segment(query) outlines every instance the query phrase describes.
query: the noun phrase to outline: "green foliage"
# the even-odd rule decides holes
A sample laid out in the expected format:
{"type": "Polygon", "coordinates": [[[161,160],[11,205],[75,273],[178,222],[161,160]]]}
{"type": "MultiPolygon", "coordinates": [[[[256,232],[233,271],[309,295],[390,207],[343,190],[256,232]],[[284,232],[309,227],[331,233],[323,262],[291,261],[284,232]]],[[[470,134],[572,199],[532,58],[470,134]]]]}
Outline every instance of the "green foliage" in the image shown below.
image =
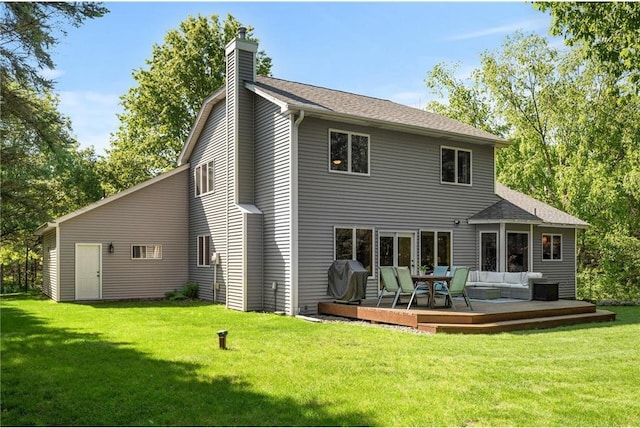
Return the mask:
{"type": "Polygon", "coordinates": [[[99,198],[101,191],[95,168],[96,158],[92,149],[81,150],[71,135],[71,125],[68,119],[59,113],[57,97],[53,94],[53,82],[42,76],[41,71],[55,67],[49,52],[65,34],[63,27],[65,22],[77,28],[84,20],[102,16],[108,11],[98,3],[86,2],[65,3],[59,2],[2,2],[0,6],[0,96],[1,103],[0,144],[1,167],[0,172],[0,200],[2,209],[0,225],[2,242],[1,263],[13,263],[23,258],[28,247],[32,254],[37,250],[37,242],[32,235],[37,226],[54,217],[64,214],[99,198]]]}
{"type": "Polygon", "coordinates": [[[518,33],[506,39],[500,51],[482,53],[481,67],[473,73],[472,83],[455,80],[452,73],[441,66],[435,68],[428,84],[449,95],[449,102],[438,109],[456,119],[473,124],[487,130],[496,129],[495,124],[500,124],[504,132],[497,132],[514,143],[498,151],[496,160],[497,180],[510,187],[523,192],[587,221],[591,225],[578,244],[580,287],[609,296],[630,294],[629,281],[637,283],[638,258],[632,254],[640,236],[640,98],[636,95],[622,94],[619,88],[624,82],[613,73],[609,73],[592,60],[588,60],[580,48],[563,53],[549,46],[545,39],[533,35],[527,36],[518,33]],[[607,258],[614,253],[618,254],[614,263],[608,263],[607,258]],[[471,108],[472,114],[463,107],[481,105],[483,109],[471,108]],[[602,277],[601,281],[591,278],[595,272],[602,277]]]}
{"type": "Polygon", "coordinates": [[[49,52],[59,41],[59,37],[67,35],[62,25],[65,21],[75,27],[79,27],[84,20],[100,17],[109,11],[97,2],[1,2],[0,7],[0,58],[1,80],[9,79],[24,87],[31,87],[38,90],[51,89],[52,85],[51,81],[42,76],[41,70],[55,68],[49,52]]]}
{"type": "Polygon", "coordinates": [[[196,282],[190,281],[183,286],[181,290],[169,291],[165,293],[165,298],[172,301],[191,299],[198,299],[198,294],[199,286],[196,282]]]}
{"type": "Polygon", "coordinates": [[[638,426],[640,411],[640,345],[637,339],[640,320],[640,307],[607,307],[617,313],[617,321],[511,334],[481,335],[414,334],[373,325],[337,323],[311,323],[296,318],[260,313],[244,313],[198,301],[182,302],[163,301],[96,303],[85,305],[3,296],[0,309],[2,336],[0,388],[3,426],[470,426],[638,426]],[[227,352],[218,348],[218,330],[228,330],[227,352]]]}
{"type": "Polygon", "coordinates": [[[637,92],[640,82],[640,2],[535,2],[535,7],[543,11],[549,11],[553,19],[551,29],[551,34],[563,36],[567,45],[572,46],[584,43],[587,47],[586,54],[591,58],[602,64],[605,69],[619,78],[628,75],[637,92]]]}
{"type": "MultiPolygon", "coordinates": [[[[174,168],[179,154],[195,121],[196,116],[204,100],[216,89],[224,85],[226,68],[224,50],[227,43],[236,37],[240,22],[229,14],[222,24],[216,14],[208,18],[199,15],[195,17],[190,16],[175,29],[168,32],[162,45],[153,45],[151,60],[146,61],[147,67],[134,70],[133,76],[137,84],[121,97],[123,112],[119,117],[121,123],[111,142],[108,159],[101,166],[109,193],[120,191],[169,169],[174,168]]],[[[257,54],[257,74],[267,75],[271,72],[271,60],[262,51],[257,54]]],[[[251,27],[248,27],[248,38],[253,40],[251,27]]]]}

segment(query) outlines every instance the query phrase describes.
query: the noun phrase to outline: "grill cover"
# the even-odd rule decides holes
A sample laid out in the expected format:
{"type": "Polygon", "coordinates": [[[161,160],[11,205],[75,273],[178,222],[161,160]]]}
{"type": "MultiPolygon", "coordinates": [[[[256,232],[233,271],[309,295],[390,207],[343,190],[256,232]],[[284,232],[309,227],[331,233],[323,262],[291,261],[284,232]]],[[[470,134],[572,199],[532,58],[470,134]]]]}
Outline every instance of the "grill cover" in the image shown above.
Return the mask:
{"type": "Polygon", "coordinates": [[[361,263],[355,260],[335,260],[328,270],[328,286],[327,293],[338,300],[351,302],[360,300],[366,298],[366,291],[367,279],[369,275],[368,271],[363,267],[361,263]]]}

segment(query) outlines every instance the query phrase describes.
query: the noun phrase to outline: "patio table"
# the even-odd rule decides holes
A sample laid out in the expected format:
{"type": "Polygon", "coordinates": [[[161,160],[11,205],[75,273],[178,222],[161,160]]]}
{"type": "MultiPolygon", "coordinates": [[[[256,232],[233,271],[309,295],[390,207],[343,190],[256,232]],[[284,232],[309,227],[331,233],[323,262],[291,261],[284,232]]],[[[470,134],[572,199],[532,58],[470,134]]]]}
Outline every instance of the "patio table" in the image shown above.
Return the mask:
{"type": "Polygon", "coordinates": [[[412,275],[412,279],[414,282],[416,288],[420,288],[419,282],[424,282],[428,283],[429,289],[429,299],[428,304],[430,308],[434,308],[435,298],[435,283],[441,281],[446,282],[449,286],[452,277],[448,276],[438,275],[412,275]]]}

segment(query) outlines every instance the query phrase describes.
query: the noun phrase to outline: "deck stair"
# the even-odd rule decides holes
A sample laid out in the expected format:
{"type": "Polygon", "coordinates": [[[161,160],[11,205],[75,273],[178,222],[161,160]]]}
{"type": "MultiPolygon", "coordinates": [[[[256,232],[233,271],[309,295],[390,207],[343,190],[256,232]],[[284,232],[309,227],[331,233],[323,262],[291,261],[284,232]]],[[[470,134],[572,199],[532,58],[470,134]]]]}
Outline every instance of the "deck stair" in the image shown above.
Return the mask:
{"type": "Polygon", "coordinates": [[[327,302],[323,302],[318,305],[318,313],[370,321],[374,323],[382,323],[406,326],[430,333],[496,333],[509,331],[537,329],[586,323],[611,321],[615,320],[615,313],[604,310],[599,310],[591,303],[573,300],[560,300],[547,302],[535,301],[527,301],[507,303],[495,303],[473,302],[474,311],[469,311],[461,301],[457,306],[458,310],[447,308],[428,309],[424,307],[408,310],[397,307],[392,309],[388,306],[375,307],[375,303],[366,301],[359,305],[349,305],[327,302]]]}

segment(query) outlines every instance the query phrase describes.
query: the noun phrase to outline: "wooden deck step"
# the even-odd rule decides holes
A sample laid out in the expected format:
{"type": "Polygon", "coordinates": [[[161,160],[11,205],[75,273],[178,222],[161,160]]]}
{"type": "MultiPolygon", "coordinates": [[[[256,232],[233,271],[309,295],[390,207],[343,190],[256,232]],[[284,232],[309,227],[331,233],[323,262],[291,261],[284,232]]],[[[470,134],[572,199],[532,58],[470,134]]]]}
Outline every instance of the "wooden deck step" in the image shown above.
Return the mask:
{"type": "Polygon", "coordinates": [[[472,333],[497,333],[510,331],[549,328],[593,322],[602,322],[615,320],[615,313],[604,310],[596,310],[595,312],[550,316],[538,318],[520,319],[516,319],[484,323],[472,324],[418,323],[417,328],[422,331],[433,333],[463,333],[467,334],[472,333]]]}

